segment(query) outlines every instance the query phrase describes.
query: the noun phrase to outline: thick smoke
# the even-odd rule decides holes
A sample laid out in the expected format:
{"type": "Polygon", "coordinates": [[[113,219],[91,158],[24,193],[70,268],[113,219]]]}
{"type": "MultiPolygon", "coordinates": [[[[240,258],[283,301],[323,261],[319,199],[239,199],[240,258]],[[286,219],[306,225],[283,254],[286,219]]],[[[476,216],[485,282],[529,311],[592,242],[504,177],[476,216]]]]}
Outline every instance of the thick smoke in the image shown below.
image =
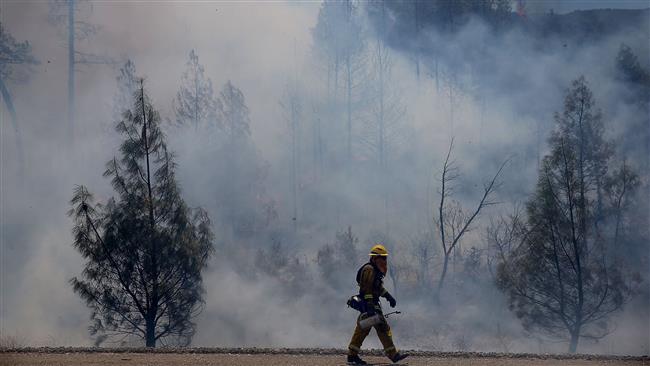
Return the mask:
{"type": "MultiPolygon", "coordinates": [[[[117,153],[116,133],[112,130],[116,72],[127,58],[133,60],[162,116],[173,119],[172,106],[190,50],[195,49],[217,92],[229,79],[244,93],[250,113],[252,138],[243,159],[258,166],[259,202],[241,201],[241,209],[262,221],[264,211],[273,219],[249,237],[225,219],[221,197],[226,186],[241,197],[252,176],[241,172],[241,181],[229,182],[228,159],[233,158],[222,140],[166,125],[170,148],[177,153],[178,177],[187,204],[207,208],[215,224],[216,256],[204,278],[206,303],[192,344],[199,346],[282,346],[346,347],[357,315],[345,306],[345,298],[355,292],[354,273],[375,240],[388,244],[394,272],[385,279],[404,314],[390,319],[399,348],[548,352],[561,352],[564,346],[526,334],[495,286],[485,263],[483,229],[490,219],[527,200],[537,178],[537,161],[546,151],[546,138],[553,127],[553,112],[562,109],[564,90],[577,76],[585,75],[605,116],[608,137],[624,144],[632,133],[626,121],[638,117],[638,110],[620,100],[625,87],[615,77],[616,53],[625,42],[648,68],[648,29],[633,31],[624,27],[587,43],[555,36],[538,42],[522,27],[495,34],[483,21],[472,19],[452,35],[426,30],[416,38],[384,39],[362,5],[358,10],[365,50],[357,71],[359,88],[354,90],[352,163],[345,156],[346,107],[342,85],[328,87],[328,70],[313,37],[321,5],[316,3],[93,3],[85,21],[99,26],[99,31],[77,46],[85,52],[107,55],[119,61],[116,65],[78,65],[76,127],[74,142],[66,136],[66,41],[47,20],[47,2],[2,2],[2,24],[17,40],[29,40],[39,61],[28,84],[11,85],[26,147],[25,176],[19,178],[14,138],[3,108],[2,138],[1,333],[34,345],[92,345],[87,329],[89,312],[67,282],[82,269],[82,260],[71,244],[68,202],[75,184],[85,184],[103,201],[114,193],[102,175],[105,162],[117,153]],[[462,243],[463,254],[446,286],[463,291],[436,303],[427,291],[408,285],[418,274],[406,273],[401,281],[395,277],[401,267],[421,265],[423,254],[434,257],[428,272],[433,284],[438,277],[440,252],[433,222],[440,169],[452,136],[455,140],[454,157],[462,174],[454,193],[463,206],[470,207],[480,198],[481,188],[504,160],[510,159],[496,199],[504,204],[488,208],[462,243]],[[374,49],[381,41],[390,60],[389,87],[406,111],[399,115],[399,135],[389,151],[384,174],[378,173],[376,144],[367,141],[376,97],[374,49]],[[300,107],[296,166],[292,164],[291,114],[286,113],[294,95],[300,107]],[[341,254],[341,237],[349,228],[356,240],[347,256],[341,254]],[[435,56],[417,51],[422,49],[417,42],[436,45],[435,56]],[[297,174],[295,212],[291,175],[297,174]]],[[[614,332],[599,343],[583,342],[580,352],[648,354],[648,293],[647,289],[616,316],[614,332]]],[[[565,13],[580,8],[607,7],[601,2],[570,3],[531,2],[530,13],[565,13]]],[[[642,146],[628,147],[629,156],[639,158],[642,146]]],[[[616,2],[616,6],[635,8],[639,2],[616,2]]],[[[364,346],[380,347],[372,336],[364,346]]]]}

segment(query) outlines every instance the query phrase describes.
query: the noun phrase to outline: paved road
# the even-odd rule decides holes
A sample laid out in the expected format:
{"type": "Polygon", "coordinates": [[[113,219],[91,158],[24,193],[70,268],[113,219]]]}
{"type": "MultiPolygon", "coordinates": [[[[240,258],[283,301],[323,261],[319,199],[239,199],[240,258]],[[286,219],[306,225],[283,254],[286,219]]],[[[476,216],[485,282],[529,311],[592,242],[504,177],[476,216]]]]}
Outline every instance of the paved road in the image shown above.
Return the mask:
{"type": "MultiPolygon", "coordinates": [[[[21,366],[25,365],[36,366],[44,365],[53,366],[85,366],[108,365],[131,366],[193,366],[197,365],[214,366],[257,366],[261,365],[276,366],[300,366],[304,365],[313,366],[334,366],[345,365],[345,356],[339,355],[250,354],[194,354],[190,353],[180,354],[134,353],[0,353],[0,366],[21,366]]],[[[529,366],[589,366],[612,365],[650,365],[650,360],[623,360],[543,359],[521,358],[495,358],[437,357],[428,357],[418,356],[405,359],[400,364],[411,366],[476,366],[480,365],[491,366],[512,366],[516,365],[529,366]]],[[[391,365],[385,357],[367,356],[366,360],[375,364],[386,366],[391,365]]]]}

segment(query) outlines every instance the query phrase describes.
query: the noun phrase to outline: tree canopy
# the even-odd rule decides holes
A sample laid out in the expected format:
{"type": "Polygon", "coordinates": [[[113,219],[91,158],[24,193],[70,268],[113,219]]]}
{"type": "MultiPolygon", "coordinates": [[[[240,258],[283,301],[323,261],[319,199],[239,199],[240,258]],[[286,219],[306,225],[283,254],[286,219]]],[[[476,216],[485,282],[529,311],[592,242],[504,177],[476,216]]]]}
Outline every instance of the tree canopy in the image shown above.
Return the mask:
{"type": "Polygon", "coordinates": [[[150,102],[141,82],[139,90],[134,94],[132,107],[124,113],[116,128],[124,139],[120,148],[121,157],[109,160],[104,176],[110,179],[117,196],[109,199],[106,203],[96,203],[93,196],[85,186],[79,186],[75,189],[69,214],[74,220],[74,246],[86,260],[83,272],[71,280],[74,291],[81,296],[92,310],[92,333],[98,335],[98,343],[109,336],[134,336],[144,339],[147,347],[155,347],[157,342],[188,345],[195,331],[194,318],[202,308],[202,274],[213,251],[213,236],[208,215],[200,208],[192,209],[183,201],[175,178],[173,154],[167,148],[164,135],[160,129],[160,117],[150,102]]]}
{"type": "Polygon", "coordinates": [[[604,223],[615,219],[625,207],[609,204],[615,201],[605,199],[606,193],[618,192],[624,196],[630,194],[635,188],[635,174],[627,167],[624,174],[610,172],[614,166],[612,145],[604,138],[602,116],[595,106],[592,94],[583,76],[573,82],[567,93],[563,112],[556,114],[556,128],[549,139],[550,153],[543,158],[536,189],[526,208],[526,223],[514,222],[517,242],[498,267],[497,284],[508,296],[511,308],[522,321],[525,329],[538,331],[555,338],[569,340],[569,352],[575,353],[580,338],[600,339],[610,332],[609,316],[619,310],[630,296],[630,286],[619,257],[609,254],[616,239],[612,233],[604,230],[604,223]]]}

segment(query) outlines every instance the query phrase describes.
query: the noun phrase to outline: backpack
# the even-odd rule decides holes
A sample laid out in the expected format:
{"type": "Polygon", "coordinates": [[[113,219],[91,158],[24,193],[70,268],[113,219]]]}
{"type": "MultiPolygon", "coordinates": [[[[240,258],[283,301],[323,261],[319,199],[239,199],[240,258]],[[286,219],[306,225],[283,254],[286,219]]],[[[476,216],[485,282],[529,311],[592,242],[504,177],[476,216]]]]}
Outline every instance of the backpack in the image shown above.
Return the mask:
{"type": "Polygon", "coordinates": [[[383,279],[384,275],[372,262],[368,262],[364,264],[358,269],[356,276],[356,281],[360,286],[361,274],[361,273],[364,267],[368,264],[372,266],[374,270],[375,276],[373,283],[373,287],[378,287],[383,279]]]}
{"type": "MultiPolygon", "coordinates": [[[[347,301],[347,305],[352,308],[362,313],[366,313],[367,302],[361,297],[360,293],[350,297],[347,301]]],[[[378,268],[370,262],[364,264],[358,269],[356,277],[356,281],[360,286],[361,274],[364,267],[369,264],[373,267],[375,275],[373,286],[379,285],[376,282],[381,282],[384,276],[382,272],[378,270],[378,268]]]]}

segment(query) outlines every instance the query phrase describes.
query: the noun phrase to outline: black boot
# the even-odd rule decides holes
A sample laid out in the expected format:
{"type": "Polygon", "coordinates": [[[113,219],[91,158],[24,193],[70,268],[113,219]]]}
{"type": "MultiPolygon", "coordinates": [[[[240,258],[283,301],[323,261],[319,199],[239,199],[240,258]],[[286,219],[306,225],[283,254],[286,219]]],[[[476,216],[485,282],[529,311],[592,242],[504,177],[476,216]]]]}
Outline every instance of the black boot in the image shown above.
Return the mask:
{"type": "Polygon", "coordinates": [[[350,365],[365,365],[368,364],[357,355],[348,355],[347,358],[347,364],[350,365]]]}
{"type": "Polygon", "coordinates": [[[404,359],[409,356],[407,355],[409,354],[405,354],[399,352],[394,355],[392,356],[394,357],[389,357],[392,362],[395,363],[399,362],[399,361],[404,359]]]}

